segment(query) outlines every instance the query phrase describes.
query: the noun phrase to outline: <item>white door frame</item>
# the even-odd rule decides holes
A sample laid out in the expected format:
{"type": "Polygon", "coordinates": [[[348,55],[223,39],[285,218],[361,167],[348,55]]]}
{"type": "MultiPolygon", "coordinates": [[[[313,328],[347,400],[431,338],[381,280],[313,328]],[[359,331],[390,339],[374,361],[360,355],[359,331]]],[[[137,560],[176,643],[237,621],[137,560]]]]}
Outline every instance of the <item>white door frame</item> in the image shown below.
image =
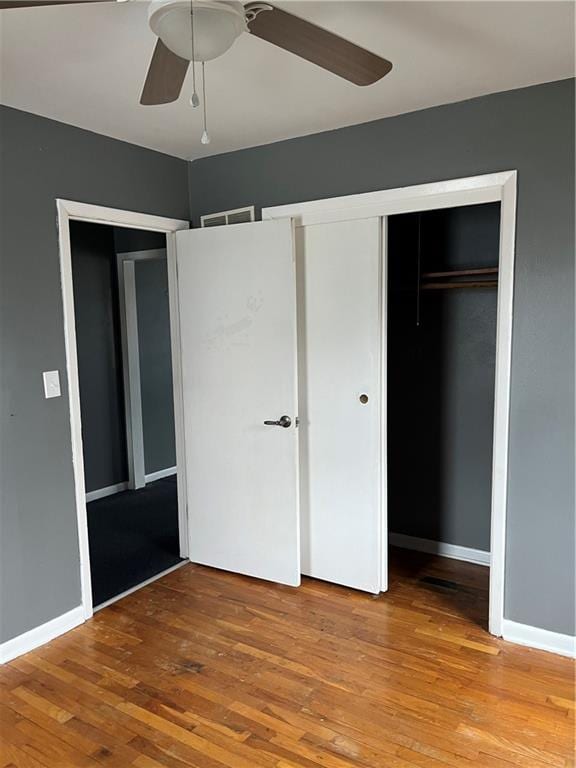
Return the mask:
{"type": "Polygon", "coordinates": [[[184,450],[179,332],[176,263],[174,233],[179,230],[190,228],[189,221],[173,219],[61,199],[56,199],[57,215],[67,375],[75,496],[78,525],[82,605],[85,620],[91,618],[93,613],[83,451],[73,284],[71,247],[69,222],[73,220],[164,233],[166,238],[170,307],[176,437],[176,450],[178,474],[178,500],[180,549],[183,557],[187,557],[188,547],[184,450]]]}
{"type": "MultiPolygon", "coordinates": [[[[491,522],[491,557],[489,607],[489,632],[501,637],[504,614],[506,513],[507,507],[510,391],[515,245],[517,171],[512,170],[496,173],[380,191],[266,208],[262,212],[263,219],[292,217],[297,226],[379,216],[383,218],[383,228],[389,215],[494,202],[500,202],[500,248],[497,317],[495,392],[491,522]]],[[[387,478],[384,470],[382,476],[382,547],[387,546],[387,478]]],[[[382,375],[382,398],[383,433],[386,416],[386,376],[382,375]]],[[[386,467],[386,442],[384,433],[382,439],[382,468],[386,467]]],[[[385,258],[381,269],[386,284],[387,264],[385,258]]],[[[386,324],[383,316],[383,344],[386,344],[386,324]]],[[[383,574],[383,585],[387,583],[387,574],[383,574]]],[[[385,283],[383,287],[383,297],[387,287],[385,283]]]]}
{"type": "Polygon", "coordinates": [[[167,252],[165,247],[138,251],[117,253],[117,264],[118,286],[122,348],[122,365],[123,369],[125,417],[128,466],[128,487],[132,489],[142,488],[149,482],[175,474],[178,470],[174,465],[146,475],[145,466],[139,347],[135,273],[135,261],[161,260],[167,263],[167,252]]]}

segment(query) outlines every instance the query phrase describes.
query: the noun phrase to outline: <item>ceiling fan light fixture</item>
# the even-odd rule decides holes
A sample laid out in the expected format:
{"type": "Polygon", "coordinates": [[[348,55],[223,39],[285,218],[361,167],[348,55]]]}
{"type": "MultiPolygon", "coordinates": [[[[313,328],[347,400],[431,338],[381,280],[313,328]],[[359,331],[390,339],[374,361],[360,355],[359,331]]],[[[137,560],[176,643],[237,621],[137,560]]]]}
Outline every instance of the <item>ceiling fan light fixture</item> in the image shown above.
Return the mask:
{"type": "Polygon", "coordinates": [[[247,30],[243,4],[234,0],[194,0],[194,46],[192,46],[190,31],[190,0],[152,0],[149,10],[149,24],[152,30],[172,52],[184,59],[199,61],[207,61],[217,58],[226,52],[240,35],[247,30]]]}

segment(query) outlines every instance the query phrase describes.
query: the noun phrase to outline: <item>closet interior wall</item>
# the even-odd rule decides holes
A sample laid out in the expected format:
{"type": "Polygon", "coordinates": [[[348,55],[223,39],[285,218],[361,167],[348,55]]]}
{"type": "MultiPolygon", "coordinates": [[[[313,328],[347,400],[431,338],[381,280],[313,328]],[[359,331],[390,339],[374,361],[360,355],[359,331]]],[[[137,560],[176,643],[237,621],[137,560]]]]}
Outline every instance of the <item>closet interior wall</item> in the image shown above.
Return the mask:
{"type": "Polygon", "coordinates": [[[500,203],[492,203],[389,217],[388,224],[388,502],[389,532],[486,551],[490,551],[490,538],[497,302],[497,272],[498,263],[500,203]],[[453,277],[441,274],[474,269],[480,273],[453,277]],[[455,288],[451,284],[464,281],[474,285],[455,288]]]}

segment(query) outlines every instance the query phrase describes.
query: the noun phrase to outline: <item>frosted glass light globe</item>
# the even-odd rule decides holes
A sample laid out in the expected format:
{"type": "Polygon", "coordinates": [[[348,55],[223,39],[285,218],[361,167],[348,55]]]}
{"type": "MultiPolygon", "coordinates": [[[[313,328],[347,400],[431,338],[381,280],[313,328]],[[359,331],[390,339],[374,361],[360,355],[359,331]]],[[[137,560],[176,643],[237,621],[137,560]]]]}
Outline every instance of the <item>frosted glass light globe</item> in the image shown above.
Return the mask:
{"type": "MultiPolygon", "coordinates": [[[[242,32],[247,31],[244,8],[241,2],[234,0],[194,0],[193,9],[194,33],[194,60],[199,61],[207,61],[217,58],[227,51],[242,32]]],[[[172,52],[185,59],[192,60],[192,50],[190,8],[190,0],[152,0],[149,9],[149,24],[152,30],[172,52]]]]}

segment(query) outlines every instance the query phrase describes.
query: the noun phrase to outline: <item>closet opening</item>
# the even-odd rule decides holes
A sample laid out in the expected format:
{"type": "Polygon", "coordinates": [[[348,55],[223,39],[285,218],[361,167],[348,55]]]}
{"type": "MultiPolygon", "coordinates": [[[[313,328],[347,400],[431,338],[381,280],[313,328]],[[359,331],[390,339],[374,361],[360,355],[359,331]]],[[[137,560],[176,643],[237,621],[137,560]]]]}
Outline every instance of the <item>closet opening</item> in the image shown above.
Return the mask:
{"type": "Polygon", "coordinates": [[[83,221],[70,221],[70,242],[79,387],[92,601],[95,608],[100,608],[184,562],[180,549],[168,273],[165,234],[83,221]]]}
{"type": "Polygon", "coordinates": [[[388,216],[387,398],[387,468],[390,589],[410,590],[410,583],[426,587],[432,609],[462,615],[487,630],[488,613],[495,386],[497,298],[500,237],[500,202],[388,216]]]}

